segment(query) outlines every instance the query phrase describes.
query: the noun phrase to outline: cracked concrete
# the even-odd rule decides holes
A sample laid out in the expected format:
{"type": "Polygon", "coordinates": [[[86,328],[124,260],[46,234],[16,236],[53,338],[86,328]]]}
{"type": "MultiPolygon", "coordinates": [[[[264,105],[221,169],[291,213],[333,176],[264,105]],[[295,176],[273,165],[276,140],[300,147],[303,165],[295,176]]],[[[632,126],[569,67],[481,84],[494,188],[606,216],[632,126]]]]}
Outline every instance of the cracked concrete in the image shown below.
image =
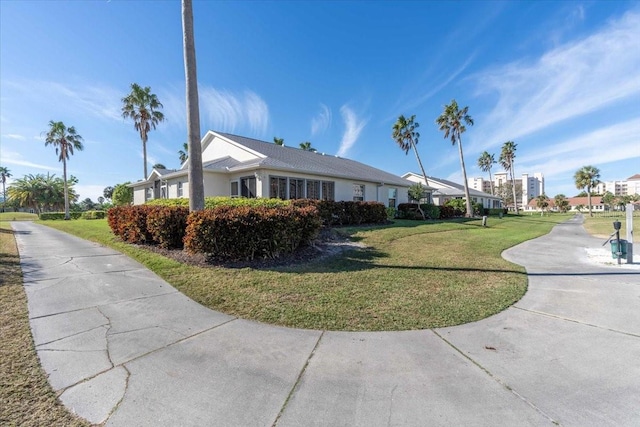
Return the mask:
{"type": "Polygon", "coordinates": [[[36,349],[51,384],[67,407],[92,422],[113,426],[198,426],[202,425],[261,426],[503,425],[630,426],[640,424],[638,405],[640,398],[640,315],[636,307],[640,296],[640,273],[609,266],[597,266],[584,260],[585,249],[602,243],[587,236],[577,220],[555,227],[551,234],[507,250],[504,257],[528,268],[529,288],[523,299],[507,310],[482,321],[454,327],[419,331],[355,333],[287,329],[238,319],[199,306],[134,261],[114,251],[32,223],[13,223],[20,252],[36,349]]]}

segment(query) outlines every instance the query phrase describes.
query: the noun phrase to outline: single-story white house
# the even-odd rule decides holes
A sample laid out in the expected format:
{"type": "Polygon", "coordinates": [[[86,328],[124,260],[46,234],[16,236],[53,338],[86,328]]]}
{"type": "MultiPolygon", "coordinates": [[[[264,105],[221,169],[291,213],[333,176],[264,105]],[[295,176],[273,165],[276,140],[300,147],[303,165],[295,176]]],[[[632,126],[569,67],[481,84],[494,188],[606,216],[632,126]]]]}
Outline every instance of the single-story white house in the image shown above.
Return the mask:
{"type": "MultiPolygon", "coordinates": [[[[249,198],[314,199],[342,201],[378,201],[392,208],[408,201],[408,188],[413,184],[406,179],[356,161],[332,155],[328,155],[220,132],[208,131],[202,140],[203,179],[205,197],[218,196],[245,197],[249,198]]],[[[134,191],[134,204],[142,204],[152,199],[188,197],[188,160],[177,170],[153,169],[147,179],[130,185],[134,191]]]]}
{"type": "MultiPolygon", "coordinates": [[[[428,186],[433,188],[432,198],[435,205],[441,206],[451,199],[465,199],[464,186],[444,179],[427,176],[428,186]]],[[[493,209],[497,209],[502,208],[502,202],[501,198],[484,192],[469,188],[469,193],[473,203],[481,203],[484,208],[493,209]]],[[[409,172],[401,176],[404,178],[415,183],[420,183],[425,185],[424,177],[420,174],[409,172]]]]}

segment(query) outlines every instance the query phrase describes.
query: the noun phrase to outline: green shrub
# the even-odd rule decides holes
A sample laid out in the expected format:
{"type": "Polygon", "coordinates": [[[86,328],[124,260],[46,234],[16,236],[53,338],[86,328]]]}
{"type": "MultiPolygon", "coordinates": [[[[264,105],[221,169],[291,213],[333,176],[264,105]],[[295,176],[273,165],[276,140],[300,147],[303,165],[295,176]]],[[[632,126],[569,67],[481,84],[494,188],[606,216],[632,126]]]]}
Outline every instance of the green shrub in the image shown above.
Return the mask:
{"type": "Polygon", "coordinates": [[[183,247],[190,253],[203,253],[220,260],[250,260],[257,257],[268,258],[275,258],[284,253],[292,252],[301,245],[310,243],[316,236],[321,226],[316,207],[310,206],[303,207],[287,206],[272,207],[264,206],[252,207],[248,206],[218,206],[220,207],[189,213],[183,247]]]}
{"type": "Polygon", "coordinates": [[[313,206],[317,208],[320,217],[324,225],[328,226],[343,225],[376,224],[385,223],[387,220],[387,212],[386,208],[382,203],[376,202],[332,201],[304,199],[291,200],[293,206],[313,206]]]}
{"type": "Polygon", "coordinates": [[[387,207],[386,209],[387,219],[392,219],[396,218],[397,214],[397,209],[394,207],[387,207]]]}
{"type": "Polygon", "coordinates": [[[499,208],[493,208],[489,209],[485,208],[484,210],[483,208],[483,215],[492,216],[498,216],[501,214],[505,215],[507,213],[507,209],[499,208]]]}
{"type": "Polygon", "coordinates": [[[95,219],[104,219],[106,215],[105,211],[99,210],[101,211],[87,211],[82,213],[82,219],[92,220],[95,219]]]}
{"type": "MultiPolygon", "coordinates": [[[[65,212],[44,212],[39,214],[39,219],[42,220],[64,220],[65,216],[65,212]]],[[[78,219],[82,216],[82,212],[70,212],[70,218],[73,219],[78,219]]]]}

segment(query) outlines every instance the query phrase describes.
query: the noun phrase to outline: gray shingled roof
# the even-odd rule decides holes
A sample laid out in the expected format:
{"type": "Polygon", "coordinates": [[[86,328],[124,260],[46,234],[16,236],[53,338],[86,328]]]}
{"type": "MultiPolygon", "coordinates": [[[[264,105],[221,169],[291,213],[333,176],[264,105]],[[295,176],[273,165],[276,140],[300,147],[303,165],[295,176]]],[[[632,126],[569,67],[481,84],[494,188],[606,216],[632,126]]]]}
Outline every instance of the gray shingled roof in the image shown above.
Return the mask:
{"type": "Polygon", "coordinates": [[[228,139],[266,156],[266,158],[259,161],[250,161],[245,164],[257,164],[266,167],[296,171],[320,175],[396,185],[408,187],[412,185],[412,182],[398,176],[356,161],[331,155],[326,155],[303,150],[298,148],[277,145],[272,143],[225,133],[214,132],[228,139]]]}

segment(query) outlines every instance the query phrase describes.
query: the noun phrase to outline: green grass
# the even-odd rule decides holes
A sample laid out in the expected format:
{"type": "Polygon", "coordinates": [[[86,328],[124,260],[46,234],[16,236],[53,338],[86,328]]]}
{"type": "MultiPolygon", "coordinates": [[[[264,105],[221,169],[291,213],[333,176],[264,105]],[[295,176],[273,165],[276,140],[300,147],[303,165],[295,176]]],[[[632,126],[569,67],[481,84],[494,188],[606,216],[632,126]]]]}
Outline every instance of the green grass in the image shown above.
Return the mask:
{"type": "Polygon", "coordinates": [[[483,228],[480,220],[440,222],[397,221],[392,225],[363,228],[344,228],[339,231],[366,245],[366,249],[353,250],[322,260],[293,266],[267,269],[210,267],[202,268],[185,265],[152,252],[116,241],[104,220],[51,221],[44,224],[114,248],[141,262],[189,297],[208,307],[243,318],[292,327],[331,330],[400,330],[442,327],[475,321],[504,310],[522,297],[527,288],[527,279],[523,268],[505,261],[500,255],[503,250],[521,242],[544,234],[567,216],[553,215],[544,217],[508,216],[503,219],[489,218],[489,227],[483,228]]]}
{"type": "MultiPolygon", "coordinates": [[[[587,214],[584,214],[585,221],[584,226],[585,230],[591,234],[602,237],[609,237],[614,231],[613,222],[617,220],[621,222],[622,227],[621,228],[620,235],[622,239],[626,238],[626,215],[622,212],[615,216],[610,214],[606,216],[602,215],[591,217],[587,214]]],[[[633,232],[634,236],[640,236],[640,215],[636,212],[633,218],[633,232]]]]}
{"type": "Polygon", "coordinates": [[[0,212],[0,221],[13,221],[34,220],[38,220],[38,215],[29,213],[19,212],[0,212]]]}
{"type": "Polygon", "coordinates": [[[69,413],[57,399],[47,380],[46,375],[39,364],[31,333],[18,253],[12,231],[7,222],[0,222],[0,380],[0,426],[87,426],[90,424],[69,413]]]}

